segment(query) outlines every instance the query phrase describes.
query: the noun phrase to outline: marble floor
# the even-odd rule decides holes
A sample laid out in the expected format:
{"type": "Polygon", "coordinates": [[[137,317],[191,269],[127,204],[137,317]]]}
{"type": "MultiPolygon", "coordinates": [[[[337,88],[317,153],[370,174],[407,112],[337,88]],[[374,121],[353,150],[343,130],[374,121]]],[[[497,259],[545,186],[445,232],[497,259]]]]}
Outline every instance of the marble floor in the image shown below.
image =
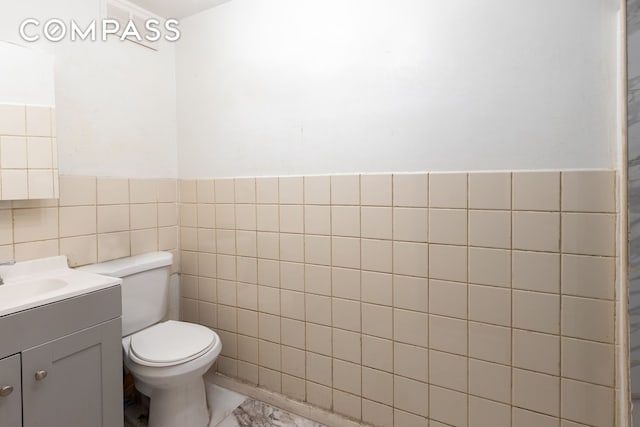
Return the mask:
{"type": "Polygon", "coordinates": [[[209,404],[212,411],[212,418],[209,427],[325,427],[323,425],[287,412],[278,408],[214,385],[208,385],[207,389],[209,404]]]}
{"type": "MultiPolygon", "coordinates": [[[[262,402],[212,384],[207,384],[207,400],[212,414],[209,427],[326,427],[320,424],[290,413],[262,402]]],[[[146,417],[141,414],[145,411],[140,407],[127,407],[125,427],[146,427],[146,417]]]]}

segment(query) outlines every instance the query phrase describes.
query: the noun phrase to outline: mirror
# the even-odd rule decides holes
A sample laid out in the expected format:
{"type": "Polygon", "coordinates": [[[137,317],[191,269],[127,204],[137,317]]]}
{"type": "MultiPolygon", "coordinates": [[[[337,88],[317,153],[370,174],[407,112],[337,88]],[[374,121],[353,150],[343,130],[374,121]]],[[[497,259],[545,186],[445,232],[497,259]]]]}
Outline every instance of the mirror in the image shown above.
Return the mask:
{"type": "Polygon", "coordinates": [[[58,177],[54,88],[54,60],[53,55],[9,42],[0,41],[0,56],[2,64],[0,68],[0,200],[49,199],[58,197],[58,177]]]}

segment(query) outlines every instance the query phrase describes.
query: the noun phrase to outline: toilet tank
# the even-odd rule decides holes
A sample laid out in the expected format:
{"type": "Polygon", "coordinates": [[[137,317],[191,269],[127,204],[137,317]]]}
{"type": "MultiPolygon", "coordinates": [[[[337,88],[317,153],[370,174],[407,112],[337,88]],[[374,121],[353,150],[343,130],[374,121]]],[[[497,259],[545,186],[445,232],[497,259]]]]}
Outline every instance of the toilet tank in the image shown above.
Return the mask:
{"type": "Polygon", "coordinates": [[[121,259],[80,267],[80,269],[103,275],[121,278],[122,282],[121,290],[122,294],[122,336],[126,336],[143,329],[162,320],[167,312],[170,270],[172,263],[172,254],[168,252],[152,252],[121,259]]]}

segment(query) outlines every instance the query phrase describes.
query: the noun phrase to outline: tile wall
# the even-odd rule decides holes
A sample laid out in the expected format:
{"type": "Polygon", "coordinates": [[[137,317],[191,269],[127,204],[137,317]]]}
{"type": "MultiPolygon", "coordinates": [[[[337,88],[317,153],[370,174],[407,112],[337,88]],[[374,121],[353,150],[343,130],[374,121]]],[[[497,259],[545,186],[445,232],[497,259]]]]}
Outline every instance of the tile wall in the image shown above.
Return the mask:
{"type": "MultiPolygon", "coordinates": [[[[60,200],[51,200],[0,202],[0,261],[14,259],[18,261],[62,254],[66,254],[72,267],[158,250],[168,250],[177,254],[178,240],[178,224],[177,181],[173,179],[136,179],[78,176],[60,176],[60,200]]],[[[174,264],[176,271],[179,261],[177,255],[174,264]]]]}
{"type": "Polygon", "coordinates": [[[215,328],[224,342],[217,366],[220,372],[377,426],[561,427],[614,426],[614,323],[616,244],[615,172],[607,171],[350,175],[180,181],[180,234],[183,318],[215,328]]]}
{"type": "Polygon", "coordinates": [[[318,176],[180,181],[180,205],[176,181],[74,176],[60,177],[60,200],[0,202],[0,259],[29,259],[66,253],[73,267],[155,250],[181,251],[183,318],[215,328],[224,341],[218,371],[370,424],[382,426],[510,426],[614,426],[614,302],[616,225],[614,172],[606,171],[566,172],[452,173],[318,176]]]}
{"type": "Polygon", "coordinates": [[[24,105],[0,105],[0,200],[45,199],[58,198],[58,175],[55,112],[55,107],[24,105]]]}

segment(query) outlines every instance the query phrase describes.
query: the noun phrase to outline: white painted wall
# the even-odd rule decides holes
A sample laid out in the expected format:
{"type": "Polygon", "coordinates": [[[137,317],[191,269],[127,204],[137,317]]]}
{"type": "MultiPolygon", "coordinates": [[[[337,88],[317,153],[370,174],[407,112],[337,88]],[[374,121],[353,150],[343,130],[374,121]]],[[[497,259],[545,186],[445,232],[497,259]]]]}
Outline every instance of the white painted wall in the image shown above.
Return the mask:
{"type": "Polygon", "coordinates": [[[2,70],[0,74],[0,104],[23,104],[47,106],[55,105],[54,68],[54,56],[40,50],[0,41],[0,58],[2,58],[2,70]]]}
{"type": "MultiPolygon", "coordinates": [[[[177,177],[177,155],[175,89],[175,69],[173,45],[167,44],[158,52],[127,42],[112,41],[106,43],[81,41],[53,43],[46,41],[36,43],[33,47],[53,53],[55,57],[56,106],[60,170],[62,174],[75,174],[143,177],[177,177]]],[[[0,39],[27,44],[19,38],[18,28],[21,21],[28,17],[44,20],[56,17],[68,22],[71,18],[82,24],[99,16],[100,0],[0,0],[0,39]]],[[[0,56],[0,63],[6,59],[0,56]]]]}
{"type": "Polygon", "coordinates": [[[438,1],[432,0],[235,0],[181,21],[182,37],[176,49],[178,107],[179,175],[189,177],[384,171],[579,168],[614,168],[616,157],[616,52],[617,0],[531,0],[527,1],[481,0],[438,1]]]}

